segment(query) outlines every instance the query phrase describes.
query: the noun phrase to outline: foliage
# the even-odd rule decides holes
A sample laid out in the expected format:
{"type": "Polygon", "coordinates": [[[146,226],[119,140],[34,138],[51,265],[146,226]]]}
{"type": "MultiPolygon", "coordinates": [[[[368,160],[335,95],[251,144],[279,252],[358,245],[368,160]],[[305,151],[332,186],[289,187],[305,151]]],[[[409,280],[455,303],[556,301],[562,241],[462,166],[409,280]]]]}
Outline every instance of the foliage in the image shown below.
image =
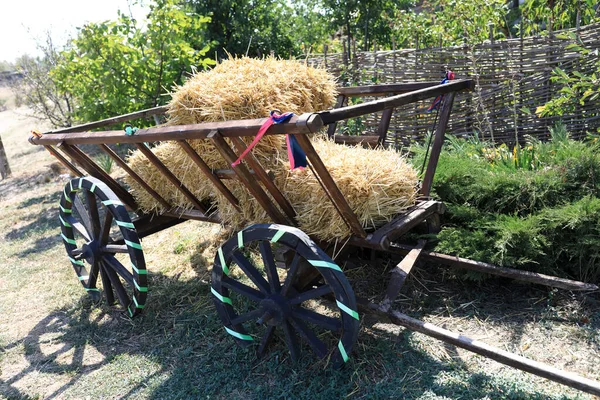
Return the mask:
{"type": "MultiPolygon", "coordinates": [[[[596,279],[600,277],[600,265],[597,261],[600,247],[599,223],[600,217],[600,159],[598,144],[570,140],[563,125],[550,129],[553,140],[547,143],[533,141],[522,147],[517,145],[511,151],[505,146],[493,148],[473,139],[450,139],[441,155],[434,184],[435,194],[449,206],[444,227],[438,237],[436,250],[501,265],[584,279],[596,279]],[[520,161],[519,157],[528,161],[520,161]]],[[[420,165],[419,157],[424,151],[417,147],[415,165],[420,165]]],[[[481,279],[481,275],[468,274],[481,279]]]]}
{"type": "Polygon", "coordinates": [[[302,41],[296,41],[295,28],[291,21],[302,22],[295,18],[292,8],[288,3],[271,0],[254,1],[250,0],[194,0],[190,2],[199,15],[206,15],[210,17],[205,33],[206,40],[215,48],[220,59],[227,57],[227,54],[240,55],[248,55],[252,57],[260,57],[271,53],[283,57],[287,57],[291,54],[295,54],[302,41]]]}
{"type": "Polygon", "coordinates": [[[85,121],[101,119],[163,104],[168,100],[162,95],[171,89],[173,85],[182,83],[184,76],[195,68],[205,68],[213,62],[205,57],[210,47],[204,45],[203,29],[210,18],[195,15],[176,5],[174,0],[156,0],[150,7],[148,19],[144,25],[127,15],[120,13],[117,20],[89,24],[81,28],[67,50],[62,53],[60,61],[51,72],[51,79],[59,84],[60,91],[74,95],[76,106],[74,113],[76,120],[85,121]]]}
{"type": "Polygon", "coordinates": [[[14,81],[10,86],[18,97],[18,104],[25,104],[32,112],[35,117],[49,121],[55,127],[68,127],[72,125],[73,99],[72,94],[64,90],[58,82],[52,78],[50,73],[56,66],[64,61],[64,55],[57,50],[50,36],[47,36],[45,44],[37,44],[42,53],[42,57],[36,58],[25,55],[16,60],[16,69],[23,74],[23,79],[14,81]]]}
{"type": "Polygon", "coordinates": [[[477,0],[468,2],[453,0],[434,0],[424,3],[424,9],[421,13],[414,10],[399,10],[390,21],[394,26],[393,33],[399,47],[416,47],[418,39],[418,48],[431,47],[436,47],[442,44],[446,46],[467,43],[472,44],[481,43],[489,38],[489,32],[488,25],[492,24],[493,34],[496,39],[506,37],[506,23],[505,18],[507,11],[507,3],[502,0],[477,0]]]}
{"type": "Polygon", "coordinates": [[[576,113],[578,106],[583,106],[588,102],[596,101],[600,94],[600,60],[598,60],[598,50],[591,51],[580,44],[579,40],[575,33],[569,33],[563,37],[572,41],[567,47],[579,53],[581,64],[586,64],[591,61],[593,66],[591,70],[585,71],[585,69],[575,70],[569,73],[558,67],[553,70],[551,80],[561,86],[558,92],[552,99],[542,106],[537,108],[536,112],[540,117],[549,116],[561,116],[576,113]]]}
{"type": "Polygon", "coordinates": [[[553,31],[564,29],[572,28],[577,26],[577,18],[580,18],[579,25],[586,25],[598,21],[598,16],[596,10],[597,6],[597,2],[593,0],[527,0],[520,9],[521,13],[523,32],[524,35],[534,35],[547,30],[550,24],[553,31]]]}

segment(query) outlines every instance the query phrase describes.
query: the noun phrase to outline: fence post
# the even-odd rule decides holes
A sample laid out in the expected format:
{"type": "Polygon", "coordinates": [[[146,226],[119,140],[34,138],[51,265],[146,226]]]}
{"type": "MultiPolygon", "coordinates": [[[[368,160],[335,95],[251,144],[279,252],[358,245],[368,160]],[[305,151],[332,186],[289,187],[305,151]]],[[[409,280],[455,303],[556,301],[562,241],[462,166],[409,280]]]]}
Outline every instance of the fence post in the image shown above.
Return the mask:
{"type": "MultiPolygon", "coordinates": [[[[495,89],[497,86],[495,74],[496,70],[495,59],[495,39],[493,33],[493,24],[488,24],[490,44],[491,54],[491,71],[490,75],[491,79],[490,86],[492,94],[491,99],[492,100],[491,113],[492,118],[488,118],[488,122],[490,126],[490,132],[492,143],[494,143],[494,132],[493,134],[495,128],[492,121],[495,121],[496,117],[496,99],[497,93],[495,89]]],[[[481,98],[480,101],[484,101],[481,98]]]]}
{"type": "Polygon", "coordinates": [[[2,141],[2,140],[0,136],[0,175],[2,179],[6,179],[7,178],[11,175],[11,171],[8,160],[2,141]]]}

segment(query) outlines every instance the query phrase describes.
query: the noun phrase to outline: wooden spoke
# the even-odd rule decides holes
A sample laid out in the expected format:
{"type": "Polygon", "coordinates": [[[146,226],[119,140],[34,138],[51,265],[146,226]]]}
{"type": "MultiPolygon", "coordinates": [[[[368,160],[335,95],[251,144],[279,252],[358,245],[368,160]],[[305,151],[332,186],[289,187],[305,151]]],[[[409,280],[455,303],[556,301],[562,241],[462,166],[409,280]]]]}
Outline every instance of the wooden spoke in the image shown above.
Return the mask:
{"type": "Polygon", "coordinates": [[[134,277],[132,273],[127,270],[113,255],[107,254],[103,257],[104,265],[111,268],[129,284],[134,286],[134,277]]]}
{"type": "Polygon", "coordinates": [[[70,254],[71,256],[72,257],[77,260],[81,258],[83,253],[81,249],[78,248],[76,249],[71,250],[70,254]]]}
{"type": "Polygon", "coordinates": [[[70,216],[69,216],[65,218],[66,222],[69,223],[76,232],[83,237],[86,242],[88,242],[92,240],[90,236],[89,232],[83,224],[75,219],[74,217],[70,216]]]}
{"type": "Polygon", "coordinates": [[[316,298],[334,292],[329,285],[324,285],[313,289],[309,290],[300,294],[293,298],[289,300],[289,305],[294,305],[299,304],[310,299],[316,298]]]}
{"type": "Polygon", "coordinates": [[[107,253],[114,253],[112,254],[119,253],[123,253],[127,254],[129,251],[127,245],[114,245],[108,244],[108,245],[101,247],[101,251],[107,253]]]}
{"type": "Polygon", "coordinates": [[[300,353],[298,339],[296,334],[290,323],[287,320],[283,322],[283,326],[285,341],[287,346],[290,351],[291,359],[294,361],[298,361],[300,353]]]}
{"type": "Polygon", "coordinates": [[[254,284],[258,287],[260,291],[267,294],[270,293],[269,284],[262,275],[242,253],[238,251],[233,251],[232,258],[254,284]]]}
{"type": "Polygon", "coordinates": [[[325,358],[328,352],[327,347],[316,335],[311,329],[307,327],[305,323],[298,319],[294,318],[290,318],[289,321],[296,331],[306,340],[313,351],[321,358],[325,358]]]}
{"type": "Polygon", "coordinates": [[[299,267],[301,258],[299,254],[295,253],[291,263],[290,264],[289,269],[280,293],[284,296],[286,296],[297,274],[299,267]]]}
{"type": "Polygon", "coordinates": [[[240,315],[235,318],[231,319],[231,324],[234,325],[242,324],[243,323],[251,320],[258,319],[264,312],[264,311],[260,309],[256,309],[254,310],[240,315]]]}
{"type": "Polygon", "coordinates": [[[99,236],[100,240],[100,245],[102,245],[108,243],[109,236],[112,222],[113,221],[113,217],[111,213],[107,210],[106,209],[106,213],[99,236]]]}
{"type": "Polygon", "coordinates": [[[328,330],[336,333],[340,332],[342,328],[342,324],[340,320],[336,318],[326,316],[310,310],[303,308],[297,308],[292,311],[293,318],[298,318],[328,330]]]}
{"type": "MultiPolygon", "coordinates": [[[[98,276],[100,272],[98,262],[95,262],[91,267],[89,274],[88,284],[87,288],[95,288],[96,286],[98,276]]],[[[105,290],[107,290],[106,287],[105,290]]]]}
{"type": "Polygon", "coordinates": [[[114,294],[111,282],[109,278],[108,274],[103,266],[99,262],[96,266],[99,270],[101,277],[103,287],[107,302],[109,305],[113,305],[115,302],[114,294]]]}
{"type": "Polygon", "coordinates": [[[275,326],[268,326],[266,332],[262,338],[261,341],[258,351],[258,355],[260,356],[264,355],[265,352],[268,346],[272,340],[274,331],[275,330],[275,326]]]}
{"type": "Polygon", "coordinates": [[[264,240],[259,242],[259,247],[260,251],[267,275],[270,289],[271,289],[271,293],[279,293],[281,286],[271,246],[269,241],[264,240]]]}
{"type": "Polygon", "coordinates": [[[93,238],[100,238],[100,228],[101,230],[100,221],[100,217],[98,211],[98,207],[95,195],[90,192],[85,192],[86,198],[87,198],[89,217],[91,223],[92,233],[93,238]]]}
{"type": "MultiPolygon", "coordinates": [[[[93,235],[93,231],[91,222],[88,214],[87,209],[81,200],[80,196],[74,195],[74,201],[73,205],[84,227],[86,232],[87,240],[90,241],[93,235]]],[[[83,236],[81,232],[79,233],[83,236]]]]}
{"type": "Polygon", "coordinates": [[[256,302],[259,302],[265,298],[264,294],[248,286],[237,281],[227,277],[222,277],[222,285],[256,302]]]}
{"type": "Polygon", "coordinates": [[[106,273],[111,283],[111,284],[115,291],[119,300],[120,304],[124,307],[128,306],[130,301],[126,291],[121,282],[116,272],[105,262],[101,262],[101,265],[106,273]]]}

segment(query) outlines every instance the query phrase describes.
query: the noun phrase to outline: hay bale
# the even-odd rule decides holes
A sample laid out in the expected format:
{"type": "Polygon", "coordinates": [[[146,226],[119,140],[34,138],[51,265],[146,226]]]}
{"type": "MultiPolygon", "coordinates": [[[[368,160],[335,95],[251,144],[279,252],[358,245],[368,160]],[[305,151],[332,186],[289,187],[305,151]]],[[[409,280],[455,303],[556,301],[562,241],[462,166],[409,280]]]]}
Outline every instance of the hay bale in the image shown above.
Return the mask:
{"type": "MultiPolygon", "coordinates": [[[[267,117],[272,109],[299,114],[329,109],[337,96],[335,78],[325,70],[311,67],[302,62],[293,60],[281,60],[271,57],[260,59],[241,57],[224,61],[211,70],[196,74],[182,86],[176,88],[167,107],[168,125],[176,125],[259,118],[267,117]]],[[[223,220],[238,226],[245,217],[247,221],[264,220],[256,207],[244,206],[245,212],[241,217],[220,193],[215,193],[213,186],[198,170],[185,153],[174,143],[165,142],[151,149],[162,161],[201,201],[215,195],[223,220]]],[[[128,159],[129,166],[170,203],[185,209],[191,207],[187,199],[140,154],[136,150],[128,159]]],[[[272,169],[278,164],[276,152],[284,149],[286,139],[281,135],[264,137],[253,150],[253,155],[267,168],[272,169]]],[[[203,140],[194,140],[189,143],[211,168],[230,168],[210,142],[203,140]]],[[[131,178],[125,177],[140,207],[146,212],[161,211],[163,207],[131,178]]],[[[246,190],[236,182],[226,183],[243,203],[254,204],[246,190]]],[[[253,138],[242,138],[246,143],[250,143],[253,138]]]]}
{"type": "MultiPolygon", "coordinates": [[[[415,204],[417,181],[417,174],[414,168],[397,152],[380,148],[374,149],[366,149],[359,146],[353,147],[338,145],[326,139],[312,141],[314,146],[334,180],[347,200],[351,209],[355,212],[362,226],[367,230],[376,228],[386,223],[403,210],[415,204]]],[[[296,209],[298,222],[302,230],[323,240],[332,240],[349,236],[351,232],[311,171],[307,169],[300,171],[289,171],[283,190],[296,209]]]]}

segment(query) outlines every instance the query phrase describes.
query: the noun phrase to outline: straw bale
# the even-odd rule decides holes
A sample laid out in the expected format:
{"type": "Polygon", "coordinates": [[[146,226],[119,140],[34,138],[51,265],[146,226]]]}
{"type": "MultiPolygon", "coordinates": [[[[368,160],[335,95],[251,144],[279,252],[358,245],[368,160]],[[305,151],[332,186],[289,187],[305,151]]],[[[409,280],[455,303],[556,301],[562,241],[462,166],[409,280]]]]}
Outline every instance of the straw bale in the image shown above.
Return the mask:
{"type": "MultiPolygon", "coordinates": [[[[220,121],[249,119],[266,117],[274,109],[298,114],[323,110],[331,107],[337,95],[335,78],[323,69],[312,68],[297,60],[280,60],[273,57],[258,59],[243,57],[224,61],[212,70],[196,74],[182,86],[176,87],[167,111],[168,125],[178,125],[220,121]]],[[[151,149],[161,161],[201,200],[215,196],[226,222],[241,224],[242,219],[265,221],[257,204],[254,208],[255,200],[250,198],[245,189],[236,183],[226,183],[232,186],[232,192],[239,196],[245,212],[243,216],[232,215],[235,211],[220,193],[215,193],[214,188],[177,144],[165,142],[151,149]]],[[[136,150],[128,159],[128,165],[171,204],[186,209],[192,206],[182,194],[136,150]]],[[[267,168],[273,169],[277,162],[277,152],[285,148],[285,138],[281,135],[272,135],[263,137],[251,153],[267,168]]],[[[230,168],[210,142],[205,140],[193,140],[189,143],[211,168],[230,168]]],[[[141,209],[147,212],[162,210],[162,206],[128,175],[126,179],[141,209]]],[[[253,138],[242,138],[248,145],[253,138]]]]}
{"type": "MultiPolygon", "coordinates": [[[[415,204],[416,197],[417,174],[414,168],[396,151],[384,149],[366,149],[359,146],[353,147],[337,145],[332,141],[321,139],[313,142],[315,148],[335,181],[362,225],[367,230],[376,228],[386,223],[403,210],[415,204]]],[[[291,201],[297,213],[298,222],[302,230],[323,240],[329,240],[348,237],[352,232],[345,223],[317,180],[311,170],[288,171],[284,192],[291,201]]]]}

